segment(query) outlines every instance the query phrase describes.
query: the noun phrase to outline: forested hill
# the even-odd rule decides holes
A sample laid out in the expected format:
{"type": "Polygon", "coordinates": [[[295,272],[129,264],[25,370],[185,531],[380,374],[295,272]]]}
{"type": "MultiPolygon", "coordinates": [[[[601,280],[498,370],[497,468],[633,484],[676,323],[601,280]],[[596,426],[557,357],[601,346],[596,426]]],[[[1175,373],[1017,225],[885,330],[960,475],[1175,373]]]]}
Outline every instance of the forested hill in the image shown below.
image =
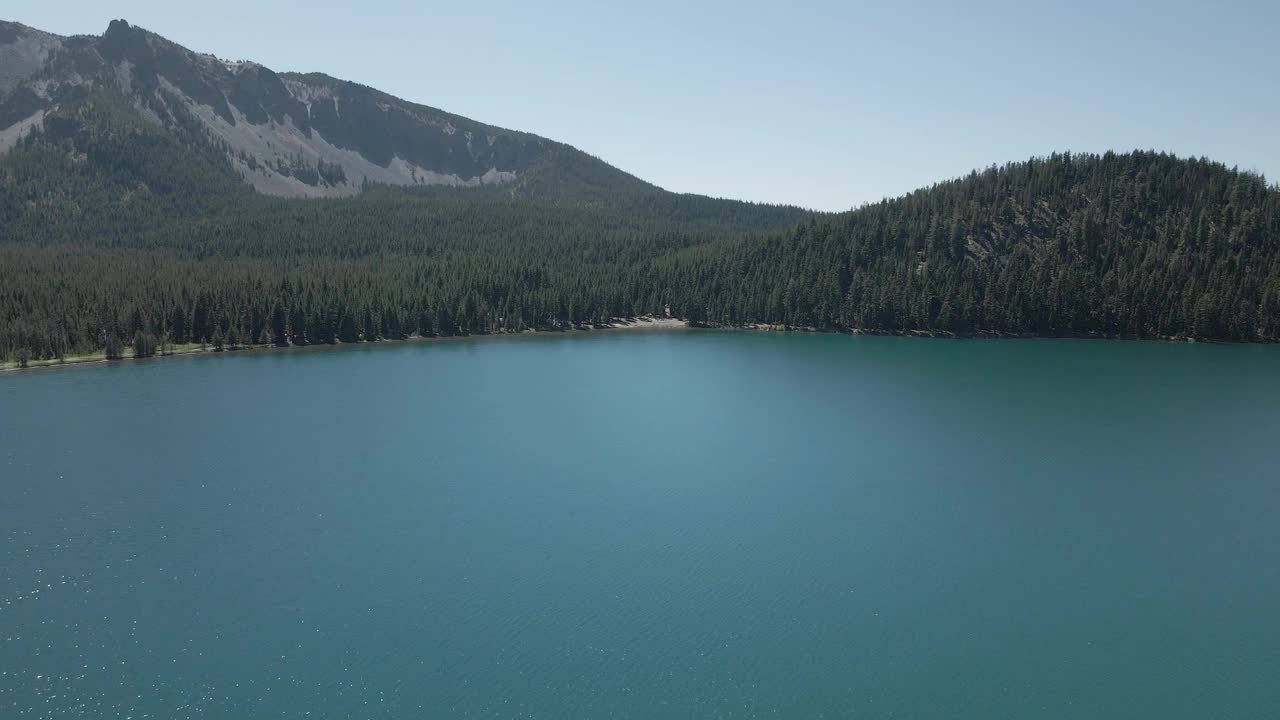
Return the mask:
{"type": "Polygon", "coordinates": [[[1060,154],[983,171],[854,211],[826,222],[806,224],[788,235],[688,249],[656,263],[673,308],[688,318],[723,324],[765,323],[833,329],[1120,337],[1187,337],[1247,341],[1280,339],[1280,191],[1260,177],[1211,162],[1148,152],[1097,156],[1060,154]]]}

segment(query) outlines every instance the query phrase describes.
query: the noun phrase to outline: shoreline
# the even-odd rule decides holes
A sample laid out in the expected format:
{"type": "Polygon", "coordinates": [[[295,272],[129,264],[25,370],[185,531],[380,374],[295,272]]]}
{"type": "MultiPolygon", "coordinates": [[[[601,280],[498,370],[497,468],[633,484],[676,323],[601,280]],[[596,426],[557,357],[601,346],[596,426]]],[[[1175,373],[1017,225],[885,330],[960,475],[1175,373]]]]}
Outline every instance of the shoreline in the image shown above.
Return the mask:
{"type": "Polygon", "coordinates": [[[823,328],[761,323],[730,325],[691,321],[670,317],[640,316],[629,318],[615,318],[604,324],[569,324],[521,330],[444,336],[413,335],[397,339],[382,338],[351,343],[340,342],[299,345],[251,344],[218,350],[207,344],[188,344],[169,351],[141,358],[129,355],[112,360],[106,359],[104,352],[58,359],[30,361],[26,367],[19,367],[15,361],[0,362],[0,373],[34,371],[102,364],[208,354],[268,352],[365,346],[385,344],[515,336],[589,334],[595,332],[626,331],[691,330],[795,333],[833,335],[926,338],[931,339],[1063,339],[1158,342],[1186,344],[1235,345],[1267,345],[1280,343],[1280,338],[1265,338],[1244,342],[1202,339],[1184,336],[1154,337],[1129,337],[1099,334],[1052,336],[984,331],[968,333],[916,330],[876,330],[857,328],[823,328]]]}
{"type": "Polygon", "coordinates": [[[186,344],[166,352],[160,352],[141,358],[128,354],[119,358],[108,360],[103,352],[65,357],[61,359],[31,360],[26,367],[20,367],[15,360],[0,363],[0,373],[37,371],[90,365],[165,359],[173,357],[227,353],[250,353],[365,346],[398,343],[441,341],[469,338],[569,334],[587,334],[595,332],[624,331],[664,331],[689,329],[693,326],[687,321],[675,318],[647,316],[630,318],[614,318],[606,324],[581,324],[475,334],[463,335],[433,336],[412,335],[397,339],[380,338],[373,340],[350,343],[342,342],[299,345],[245,344],[218,350],[208,344],[186,344]]]}
{"type": "Polygon", "coordinates": [[[1135,336],[1113,335],[1098,333],[1059,335],[1046,335],[1031,333],[1015,333],[996,331],[955,332],[940,330],[884,330],[860,328],[820,328],[812,326],[788,326],[776,324],[754,323],[739,325],[723,325],[708,323],[691,322],[689,327],[705,329],[734,330],[746,330],[766,332],[787,332],[860,336],[909,337],[940,339],[1064,339],[1134,341],[1226,345],[1267,345],[1280,343],[1280,337],[1262,337],[1248,341],[1202,338],[1182,335],[1172,336],[1135,336]]]}

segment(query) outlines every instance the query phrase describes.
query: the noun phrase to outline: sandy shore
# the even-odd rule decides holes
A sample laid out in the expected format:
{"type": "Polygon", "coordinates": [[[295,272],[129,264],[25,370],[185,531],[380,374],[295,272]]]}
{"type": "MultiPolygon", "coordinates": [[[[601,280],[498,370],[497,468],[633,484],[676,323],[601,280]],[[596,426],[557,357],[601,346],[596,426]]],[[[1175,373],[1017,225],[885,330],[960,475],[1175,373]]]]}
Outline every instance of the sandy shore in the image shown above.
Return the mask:
{"type": "Polygon", "coordinates": [[[689,328],[689,322],[674,318],[645,317],[622,319],[617,319],[600,329],[651,330],[649,329],[668,330],[689,328]]]}
{"type": "MultiPolygon", "coordinates": [[[[430,336],[412,336],[399,340],[377,340],[369,342],[325,344],[301,346],[245,345],[221,351],[214,350],[211,346],[195,344],[181,346],[170,352],[158,353],[146,360],[161,359],[174,356],[223,352],[256,352],[296,350],[304,348],[326,348],[386,343],[444,340],[465,337],[499,337],[513,333],[500,332],[465,336],[434,337],[430,336]]],[[[678,330],[690,327],[688,322],[676,318],[643,316],[634,318],[615,318],[606,324],[595,324],[567,325],[558,328],[530,329],[518,334],[584,333],[602,331],[641,330],[678,330]]],[[[133,361],[139,359],[130,355],[111,361],[106,360],[105,353],[99,353],[67,357],[60,359],[30,361],[27,367],[21,368],[13,361],[0,362],[0,372],[16,372],[99,363],[133,361]]]]}

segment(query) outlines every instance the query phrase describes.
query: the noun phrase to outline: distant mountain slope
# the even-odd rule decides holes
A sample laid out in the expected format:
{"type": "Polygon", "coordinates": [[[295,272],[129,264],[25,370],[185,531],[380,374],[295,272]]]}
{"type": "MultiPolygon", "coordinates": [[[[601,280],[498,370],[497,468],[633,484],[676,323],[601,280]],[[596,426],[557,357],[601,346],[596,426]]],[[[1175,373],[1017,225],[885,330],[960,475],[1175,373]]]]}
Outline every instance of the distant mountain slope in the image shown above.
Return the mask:
{"type": "MultiPolygon", "coordinates": [[[[278,74],[252,62],[227,62],[191,51],[123,21],[114,21],[102,36],[59,37],[10,22],[0,27],[0,187],[0,239],[118,241],[142,233],[152,235],[197,218],[223,217],[227,223],[238,223],[254,194],[291,198],[353,196],[370,187],[400,187],[423,201],[401,207],[406,212],[428,212],[445,192],[477,202],[513,201],[606,208],[629,224],[712,223],[744,231],[789,227],[813,214],[801,209],[669,193],[561,142],[487,125],[320,74],[278,74]]],[[[364,225],[374,229],[379,218],[367,217],[364,225]]]]}
{"type": "Polygon", "coordinates": [[[189,50],[119,19],[101,36],[59,37],[14,23],[0,23],[0,154],[12,149],[18,137],[48,125],[50,119],[68,115],[93,94],[111,94],[155,128],[166,129],[195,120],[204,131],[200,134],[224,152],[235,170],[261,193],[294,197],[329,197],[355,194],[369,183],[405,186],[511,186],[546,168],[550,159],[571,156],[604,190],[653,190],[652,186],[565,145],[530,134],[501,129],[429,107],[413,104],[364,86],[319,74],[278,73],[256,63],[225,61],[189,50]]]}

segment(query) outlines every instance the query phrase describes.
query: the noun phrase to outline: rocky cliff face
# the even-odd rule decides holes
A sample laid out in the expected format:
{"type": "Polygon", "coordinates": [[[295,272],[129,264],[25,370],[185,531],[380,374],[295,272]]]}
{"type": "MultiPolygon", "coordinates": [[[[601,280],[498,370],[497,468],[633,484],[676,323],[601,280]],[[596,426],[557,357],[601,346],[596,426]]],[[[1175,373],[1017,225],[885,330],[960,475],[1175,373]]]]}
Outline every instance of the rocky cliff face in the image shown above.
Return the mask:
{"type": "MultiPolygon", "coordinates": [[[[96,93],[110,93],[152,127],[163,129],[198,122],[204,138],[223,151],[239,175],[260,192],[279,196],[326,197],[352,195],[370,183],[404,186],[501,186],[518,182],[525,174],[575,150],[537,136],[493,127],[436,109],[410,103],[368,87],[318,74],[277,73],[254,62],[227,62],[211,55],[197,53],[118,19],[100,36],[61,37],[13,23],[0,23],[0,155],[11,149],[21,137],[46,125],[96,93]]],[[[644,184],[601,163],[608,181],[634,186],[644,184]]]]}

